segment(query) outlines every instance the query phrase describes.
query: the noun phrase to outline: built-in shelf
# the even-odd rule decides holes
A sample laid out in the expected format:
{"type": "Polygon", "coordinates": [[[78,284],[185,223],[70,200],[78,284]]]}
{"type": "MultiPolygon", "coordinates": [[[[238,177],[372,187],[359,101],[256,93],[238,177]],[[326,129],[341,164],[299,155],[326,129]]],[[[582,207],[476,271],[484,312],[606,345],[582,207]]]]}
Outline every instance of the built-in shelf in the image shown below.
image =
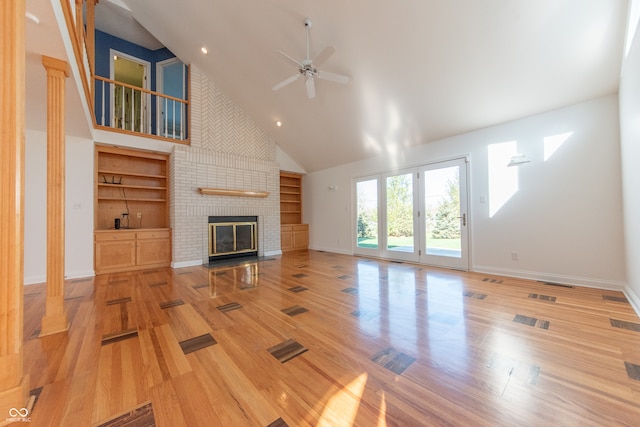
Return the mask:
{"type": "Polygon", "coordinates": [[[280,207],[281,229],[281,248],[282,252],[307,249],[309,238],[308,224],[302,224],[302,175],[295,173],[280,171],[280,207]]]}
{"type": "Polygon", "coordinates": [[[149,186],[133,185],[120,184],[104,183],[100,182],[102,183],[98,183],[98,186],[101,187],[123,188],[139,189],[152,190],[160,190],[165,191],[166,187],[149,186]]]}
{"type": "Polygon", "coordinates": [[[203,188],[201,187],[197,189],[201,194],[206,195],[219,195],[226,196],[249,197],[253,197],[264,198],[268,196],[270,192],[262,191],[240,190],[229,189],[213,188],[203,188]]]}
{"type": "Polygon", "coordinates": [[[94,267],[96,274],[100,274],[169,266],[171,262],[171,231],[169,227],[169,155],[162,153],[157,153],[107,146],[97,145],[95,151],[95,187],[94,267]]]}
{"type": "Polygon", "coordinates": [[[166,202],[166,199],[161,199],[139,198],[127,198],[105,197],[98,197],[99,202],[100,201],[119,201],[126,202],[130,201],[143,202],[166,202]]]}
{"type": "Polygon", "coordinates": [[[144,173],[128,172],[119,171],[115,170],[98,170],[98,175],[101,179],[102,175],[109,176],[116,176],[120,177],[121,176],[140,177],[147,178],[162,179],[166,179],[166,175],[160,175],[144,173]]]}

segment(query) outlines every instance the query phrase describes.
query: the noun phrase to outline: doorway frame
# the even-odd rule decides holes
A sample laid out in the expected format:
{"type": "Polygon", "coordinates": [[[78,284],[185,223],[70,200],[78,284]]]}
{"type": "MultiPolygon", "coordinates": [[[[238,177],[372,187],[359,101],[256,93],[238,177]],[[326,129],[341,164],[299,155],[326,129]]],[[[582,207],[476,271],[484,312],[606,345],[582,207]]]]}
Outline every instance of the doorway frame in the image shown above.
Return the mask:
{"type": "MultiPolygon", "coordinates": [[[[150,90],[150,82],[151,62],[145,60],[132,55],[124,53],[110,47],[109,52],[110,74],[109,76],[110,80],[115,81],[114,56],[122,57],[128,60],[142,65],[144,72],[143,85],[142,89],[150,90]]],[[[151,127],[150,95],[146,92],[141,92],[141,109],[144,109],[145,113],[143,116],[145,121],[141,123],[140,130],[141,133],[147,133],[151,127]]],[[[110,106],[111,122],[113,125],[113,121],[115,118],[115,88],[114,86],[110,98],[110,106]]],[[[133,129],[134,127],[132,123],[132,131],[135,132],[133,129]]]]}
{"type": "MultiPolygon", "coordinates": [[[[178,63],[182,65],[182,80],[181,84],[182,92],[182,98],[180,99],[186,100],[188,95],[187,78],[188,69],[186,64],[177,57],[173,57],[157,62],[155,69],[156,75],[155,84],[156,92],[167,95],[164,91],[164,67],[171,64],[178,63]]],[[[162,125],[163,122],[161,117],[162,107],[160,99],[156,96],[156,135],[169,138],[169,137],[162,125]],[[164,135],[162,134],[161,130],[164,130],[164,135]]],[[[178,139],[183,140],[186,135],[186,127],[185,123],[188,116],[187,105],[181,104],[185,111],[181,115],[181,130],[178,139]]]]}
{"type": "Polygon", "coordinates": [[[471,271],[473,255],[472,250],[473,223],[471,187],[471,155],[467,153],[430,160],[426,162],[401,168],[381,171],[351,177],[352,210],[351,235],[351,253],[356,255],[383,259],[413,262],[418,264],[464,271],[471,271]],[[414,245],[416,249],[411,256],[389,257],[397,254],[393,250],[390,255],[386,249],[387,242],[386,235],[386,211],[387,198],[386,193],[386,177],[413,171],[417,173],[429,166],[458,160],[464,162],[465,169],[466,201],[466,248],[467,254],[466,263],[463,267],[435,264],[424,260],[419,250],[426,246],[426,233],[423,237],[424,226],[420,224],[425,213],[423,200],[424,196],[421,192],[424,188],[422,172],[419,174],[418,181],[414,183],[414,245]],[[378,249],[358,248],[357,241],[357,215],[358,210],[357,191],[357,182],[378,179],[378,249]]]}

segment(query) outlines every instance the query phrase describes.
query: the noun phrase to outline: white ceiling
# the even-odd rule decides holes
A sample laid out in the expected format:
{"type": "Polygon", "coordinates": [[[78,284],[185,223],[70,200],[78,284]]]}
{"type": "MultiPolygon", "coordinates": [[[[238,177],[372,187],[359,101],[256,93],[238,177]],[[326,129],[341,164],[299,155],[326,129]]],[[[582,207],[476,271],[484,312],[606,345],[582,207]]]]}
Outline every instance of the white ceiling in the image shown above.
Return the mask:
{"type": "MultiPolygon", "coordinates": [[[[397,150],[550,110],[617,91],[619,79],[628,4],[626,0],[411,0],[392,2],[384,0],[192,0],[106,0],[98,3],[99,9],[109,3],[126,5],[136,20],[186,63],[192,63],[207,74],[217,86],[275,139],[280,147],[309,172],[378,155],[392,154],[397,150]],[[273,51],[279,49],[301,61],[305,53],[304,17],[312,18],[311,57],[330,45],[337,51],[320,69],[351,76],[347,86],[321,80],[316,84],[317,98],[307,100],[303,78],[275,93],[270,88],[295,73],[295,69],[273,51]],[[206,56],[199,51],[203,45],[210,51],[206,56]],[[275,126],[276,119],[285,123],[280,129],[275,126]]],[[[45,1],[28,0],[28,5],[45,1]]]]}

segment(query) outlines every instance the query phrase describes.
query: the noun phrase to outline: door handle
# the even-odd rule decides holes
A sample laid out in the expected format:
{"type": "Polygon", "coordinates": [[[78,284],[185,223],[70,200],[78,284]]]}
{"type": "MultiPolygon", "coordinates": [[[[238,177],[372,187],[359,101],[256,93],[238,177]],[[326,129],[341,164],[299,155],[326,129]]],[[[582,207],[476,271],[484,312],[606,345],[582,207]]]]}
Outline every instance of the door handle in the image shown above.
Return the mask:
{"type": "Polygon", "coordinates": [[[463,213],[462,216],[457,217],[460,219],[462,219],[462,225],[465,226],[466,226],[466,213],[463,213]]]}

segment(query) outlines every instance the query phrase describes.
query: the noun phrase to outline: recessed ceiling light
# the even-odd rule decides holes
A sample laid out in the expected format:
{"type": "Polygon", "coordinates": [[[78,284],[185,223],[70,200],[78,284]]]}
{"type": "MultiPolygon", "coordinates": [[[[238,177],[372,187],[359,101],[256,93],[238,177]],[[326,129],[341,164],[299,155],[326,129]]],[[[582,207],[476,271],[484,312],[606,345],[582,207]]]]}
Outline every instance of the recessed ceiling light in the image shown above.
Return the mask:
{"type": "Polygon", "coordinates": [[[203,54],[207,54],[208,53],[208,49],[207,48],[203,46],[201,49],[201,50],[203,54]]]}
{"type": "Polygon", "coordinates": [[[280,127],[282,126],[282,122],[278,120],[279,121],[274,122],[276,123],[276,126],[280,127]]]}

